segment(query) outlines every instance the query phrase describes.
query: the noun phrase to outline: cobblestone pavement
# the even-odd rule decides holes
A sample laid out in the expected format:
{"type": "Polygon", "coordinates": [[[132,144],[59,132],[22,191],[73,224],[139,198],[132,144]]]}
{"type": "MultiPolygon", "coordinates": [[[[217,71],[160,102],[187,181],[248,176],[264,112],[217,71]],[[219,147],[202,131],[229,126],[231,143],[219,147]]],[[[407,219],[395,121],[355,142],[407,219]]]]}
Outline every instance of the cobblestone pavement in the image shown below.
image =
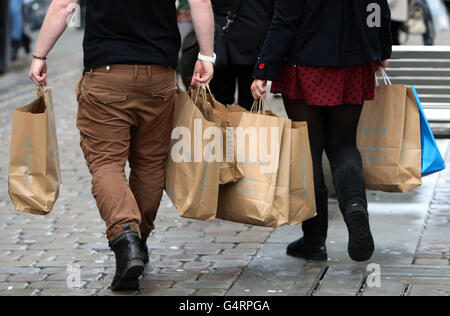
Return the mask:
{"type": "MultiPolygon", "coordinates": [[[[49,61],[49,82],[53,89],[59,141],[63,182],[62,192],[53,212],[44,218],[15,212],[9,200],[7,189],[7,178],[11,109],[28,103],[33,97],[35,88],[26,78],[25,62],[15,63],[15,69],[0,79],[0,184],[0,288],[0,295],[244,295],[390,295],[449,294],[450,290],[450,212],[450,176],[449,171],[427,178],[422,188],[405,195],[370,194],[372,218],[378,249],[372,261],[381,265],[382,287],[371,287],[366,265],[355,265],[348,258],[346,251],[346,233],[335,201],[331,201],[331,219],[329,244],[331,260],[326,264],[318,264],[285,256],[285,245],[299,236],[300,227],[285,227],[275,230],[220,221],[204,222],[181,219],[167,197],[163,199],[156,225],[156,230],[149,239],[151,261],[141,282],[141,291],[131,293],[112,293],[108,288],[114,272],[114,258],[107,245],[104,234],[104,227],[90,193],[90,177],[79,147],[79,136],[75,125],[76,107],[74,87],[81,74],[81,33],[69,30],[62,38],[49,61]],[[70,288],[77,283],[67,282],[69,274],[79,268],[81,275],[80,287],[70,288]]],[[[438,142],[443,151],[447,152],[448,140],[438,142]]],[[[280,113],[280,100],[273,100],[274,108],[280,113]]]]}

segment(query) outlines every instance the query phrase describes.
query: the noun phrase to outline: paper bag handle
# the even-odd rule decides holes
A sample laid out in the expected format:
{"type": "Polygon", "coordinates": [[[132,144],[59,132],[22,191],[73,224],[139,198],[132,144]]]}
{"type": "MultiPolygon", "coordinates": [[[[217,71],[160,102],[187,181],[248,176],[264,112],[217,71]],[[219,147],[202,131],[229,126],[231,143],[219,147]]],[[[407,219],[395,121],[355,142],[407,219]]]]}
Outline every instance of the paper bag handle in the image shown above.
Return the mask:
{"type": "Polygon", "coordinates": [[[264,98],[258,98],[260,99],[255,99],[250,112],[253,113],[260,114],[264,114],[266,108],[269,108],[270,111],[272,111],[272,108],[269,102],[264,98]]]}
{"type": "Polygon", "coordinates": [[[47,91],[47,86],[46,88],[43,84],[39,84],[37,88],[37,97],[44,96],[45,94],[46,89],[47,91]]]}
{"type": "MultiPolygon", "coordinates": [[[[385,85],[392,85],[392,83],[384,68],[381,68],[380,71],[383,77],[383,78],[385,85]]],[[[377,85],[379,85],[379,81],[377,76],[376,79],[377,85]]]]}

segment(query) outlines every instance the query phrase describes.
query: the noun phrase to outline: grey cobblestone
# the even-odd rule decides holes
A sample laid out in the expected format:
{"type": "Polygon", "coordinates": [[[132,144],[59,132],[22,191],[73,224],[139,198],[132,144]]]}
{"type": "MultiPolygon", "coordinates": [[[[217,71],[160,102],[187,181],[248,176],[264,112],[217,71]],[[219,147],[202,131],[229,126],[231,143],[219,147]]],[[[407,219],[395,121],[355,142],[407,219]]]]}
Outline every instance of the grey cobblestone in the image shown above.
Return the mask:
{"type": "Polygon", "coordinates": [[[201,289],[195,292],[195,296],[223,296],[225,295],[227,291],[223,289],[201,289]]]}
{"type": "Polygon", "coordinates": [[[39,292],[39,296],[88,296],[95,295],[96,291],[95,290],[81,289],[69,289],[65,288],[67,289],[44,289],[39,292]]]}
{"type": "Polygon", "coordinates": [[[37,290],[31,289],[27,289],[23,288],[25,289],[20,289],[4,290],[0,290],[0,296],[36,296],[38,292],[37,290]]]}
{"type": "MultiPolygon", "coordinates": [[[[8,277],[7,281],[10,282],[28,282],[26,283],[32,282],[41,281],[47,278],[47,275],[43,274],[16,274],[18,275],[13,275],[8,277]]],[[[66,277],[64,280],[68,277],[66,275],[66,277]]]]}
{"type": "Polygon", "coordinates": [[[415,262],[416,265],[421,265],[438,266],[442,266],[449,265],[449,260],[445,259],[432,259],[418,258],[415,262]]]}
{"type": "Polygon", "coordinates": [[[28,287],[28,283],[24,282],[3,282],[1,283],[0,284],[0,290],[7,290],[20,289],[24,289],[28,287]]]}
{"type": "Polygon", "coordinates": [[[231,281],[217,281],[205,280],[202,280],[198,281],[186,281],[178,282],[174,284],[174,288],[205,289],[228,289],[231,287],[232,283],[231,281]]]}

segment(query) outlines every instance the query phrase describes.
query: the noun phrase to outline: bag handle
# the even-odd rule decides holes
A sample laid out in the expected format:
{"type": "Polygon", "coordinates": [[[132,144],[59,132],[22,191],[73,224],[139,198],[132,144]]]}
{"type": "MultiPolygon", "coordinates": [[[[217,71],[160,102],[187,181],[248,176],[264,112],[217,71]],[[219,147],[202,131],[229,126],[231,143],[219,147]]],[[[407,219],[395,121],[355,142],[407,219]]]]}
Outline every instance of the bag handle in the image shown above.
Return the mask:
{"type": "Polygon", "coordinates": [[[213,114],[214,104],[212,104],[208,101],[206,85],[204,84],[199,84],[197,87],[193,88],[192,87],[189,89],[189,93],[193,102],[202,112],[208,120],[212,120],[214,119],[213,114]],[[198,102],[200,98],[203,102],[198,102]]]}
{"type": "Polygon", "coordinates": [[[39,84],[37,88],[37,97],[39,97],[44,96],[46,91],[47,91],[48,88],[42,84],[39,84]]]}
{"type": "MultiPolygon", "coordinates": [[[[384,68],[382,68],[381,67],[380,72],[382,75],[384,82],[385,85],[392,85],[392,83],[384,68]]],[[[377,85],[379,85],[379,81],[377,75],[376,78],[377,85]]]]}
{"type": "Polygon", "coordinates": [[[267,109],[271,112],[273,113],[272,107],[271,105],[266,98],[262,97],[258,99],[255,99],[250,111],[252,113],[261,114],[265,114],[267,111],[267,109]]]}
{"type": "Polygon", "coordinates": [[[258,98],[260,99],[255,99],[250,111],[251,113],[256,114],[263,114],[265,113],[265,109],[267,106],[268,105],[271,110],[271,106],[270,105],[265,98],[258,98]]]}

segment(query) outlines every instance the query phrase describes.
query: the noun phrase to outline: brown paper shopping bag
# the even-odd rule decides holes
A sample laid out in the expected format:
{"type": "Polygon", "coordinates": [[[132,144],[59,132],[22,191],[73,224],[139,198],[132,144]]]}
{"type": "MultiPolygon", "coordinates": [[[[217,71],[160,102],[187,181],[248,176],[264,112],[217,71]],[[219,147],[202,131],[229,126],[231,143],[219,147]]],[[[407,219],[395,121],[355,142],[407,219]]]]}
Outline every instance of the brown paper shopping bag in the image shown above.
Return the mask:
{"type": "MultiPolygon", "coordinates": [[[[236,123],[239,116],[240,120],[236,127],[237,139],[237,160],[245,176],[238,182],[221,186],[217,216],[219,218],[240,223],[270,227],[277,227],[289,223],[289,169],[290,153],[282,152],[283,149],[288,150],[290,146],[282,145],[286,120],[264,114],[260,103],[251,113],[235,111],[231,119],[232,123],[236,123]],[[278,188],[277,183],[279,173],[283,174],[278,188]],[[262,149],[266,149],[266,153],[261,153],[262,149]],[[284,182],[285,186],[281,187],[284,182]]],[[[290,137],[285,142],[290,142],[290,137]]]]}
{"type": "Polygon", "coordinates": [[[313,169],[307,122],[292,122],[291,143],[290,180],[290,198],[289,202],[290,206],[289,221],[289,225],[295,225],[303,222],[316,216],[316,209],[314,185],[313,169]]]}
{"type": "Polygon", "coordinates": [[[41,215],[48,214],[52,209],[59,195],[61,184],[61,178],[56,129],[51,88],[38,87],[37,100],[24,107],[15,109],[13,113],[9,171],[9,195],[16,210],[32,214],[41,215]]]}
{"type": "Polygon", "coordinates": [[[232,127],[230,115],[228,108],[215,99],[210,89],[209,85],[200,85],[195,89],[190,89],[189,93],[194,102],[201,109],[211,109],[203,111],[206,115],[220,124],[222,130],[223,140],[223,160],[220,166],[220,171],[219,184],[225,184],[239,181],[243,176],[242,171],[236,161],[235,134],[227,129],[232,127]]]}
{"type": "Polygon", "coordinates": [[[385,84],[377,87],[375,100],[366,102],[363,109],[358,129],[358,146],[362,155],[367,187],[369,189],[390,192],[407,192],[421,185],[421,146],[420,115],[412,89],[404,85],[397,85],[385,84]]]}
{"type": "MultiPolygon", "coordinates": [[[[289,146],[289,150],[281,150],[282,153],[290,153],[289,196],[289,225],[295,225],[303,222],[316,216],[316,209],[312,160],[307,123],[305,122],[297,122],[288,120],[286,132],[282,135],[291,142],[282,141],[282,146],[289,146]]],[[[267,115],[276,116],[271,110],[265,112],[267,115]]],[[[280,173],[277,180],[277,184],[283,183],[279,176],[284,173],[280,173]]],[[[280,167],[282,159],[280,157],[280,167]]]]}
{"type": "MultiPolygon", "coordinates": [[[[166,167],[166,183],[165,190],[182,217],[203,220],[210,220],[215,219],[218,199],[220,163],[213,160],[206,160],[204,153],[211,140],[204,138],[205,132],[208,128],[215,128],[220,130],[220,124],[218,124],[211,118],[212,121],[206,119],[198,107],[194,103],[187,93],[180,91],[176,96],[175,106],[174,129],[172,136],[173,140],[166,167]]],[[[211,110],[205,106],[204,113],[211,110]]]]}

